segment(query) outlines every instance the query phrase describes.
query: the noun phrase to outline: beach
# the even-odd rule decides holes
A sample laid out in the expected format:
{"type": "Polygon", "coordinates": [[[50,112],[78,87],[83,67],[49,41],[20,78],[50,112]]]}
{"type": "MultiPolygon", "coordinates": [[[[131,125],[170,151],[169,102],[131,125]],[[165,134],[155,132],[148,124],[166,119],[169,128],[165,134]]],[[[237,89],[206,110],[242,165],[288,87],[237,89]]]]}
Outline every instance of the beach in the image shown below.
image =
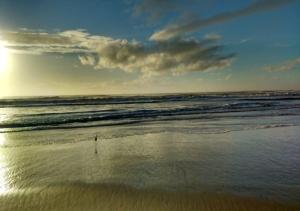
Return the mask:
{"type": "Polygon", "coordinates": [[[120,210],[124,211],[135,210],[174,210],[178,211],[185,210],[190,211],[195,210],[212,211],[214,210],[219,211],[228,210],[236,211],[240,210],[267,211],[299,211],[300,205],[279,203],[252,198],[231,196],[216,194],[209,194],[185,192],[170,192],[155,190],[141,190],[126,186],[118,185],[120,186],[105,184],[107,185],[91,185],[73,184],[68,186],[60,185],[47,187],[39,190],[17,193],[0,198],[1,206],[1,210],[10,210],[14,211],[23,210],[73,210],[77,211],[82,210],[120,210]]]}
{"type": "Polygon", "coordinates": [[[300,211],[300,15],[300,0],[252,0],[240,1],[202,0],[69,0],[0,0],[0,211],[238,211],[300,211]]]}
{"type": "Polygon", "coordinates": [[[125,102],[112,104],[99,99],[100,105],[39,105],[2,107],[0,111],[2,115],[0,139],[0,210],[299,210],[300,192],[300,146],[299,139],[300,135],[298,98],[283,102],[273,97],[267,101],[264,97],[248,104],[241,102],[238,109],[235,101],[231,108],[228,98],[222,100],[213,98],[211,106],[205,99],[206,106],[202,107],[202,96],[199,104],[189,98],[185,101],[165,102],[153,102],[153,97],[145,103],[129,103],[127,97],[125,102]],[[217,109],[214,103],[224,105],[217,109]],[[97,146],[93,139],[98,135],[97,146]],[[94,112],[90,112],[96,107],[100,108],[94,112]],[[170,112],[171,107],[178,110],[170,112]],[[201,113],[195,106],[202,108],[201,113]]]}
{"type": "Polygon", "coordinates": [[[54,144],[50,142],[46,144],[31,145],[22,147],[1,147],[1,200],[1,210],[149,210],[268,210],[297,210],[300,196],[298,163],[299,165],[299,148],[289,148],[298,143],[299,127],[281,128],[262,129],[257,131],[243,131],[201,136],[190,134],[171,133],[140,135],[100,140],[98,146],[98,154],[94,154],[94,146],[93,139],[69,143],[54,144]],[[270,161],[276,165],[271,166],[267,165],[270,161]],[[284,156],[291,155],[292,159],[284,156]],[[239,140],[243,137],[243,143],[239,140]],[[272,148],[269,147],[272,140],[272,148]]]}

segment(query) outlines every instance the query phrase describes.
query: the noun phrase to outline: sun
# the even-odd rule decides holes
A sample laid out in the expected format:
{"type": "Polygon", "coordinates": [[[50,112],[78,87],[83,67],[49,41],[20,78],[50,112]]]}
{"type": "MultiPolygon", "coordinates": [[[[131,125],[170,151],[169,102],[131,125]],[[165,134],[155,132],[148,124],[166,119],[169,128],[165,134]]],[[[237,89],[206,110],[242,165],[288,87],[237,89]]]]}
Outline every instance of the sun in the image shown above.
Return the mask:
{"type": "Polygon", "coordinates": [[[0,44],[0,73],[2,73],[6,71],[8,62],[8,51],[5,47],[0,44]]]}

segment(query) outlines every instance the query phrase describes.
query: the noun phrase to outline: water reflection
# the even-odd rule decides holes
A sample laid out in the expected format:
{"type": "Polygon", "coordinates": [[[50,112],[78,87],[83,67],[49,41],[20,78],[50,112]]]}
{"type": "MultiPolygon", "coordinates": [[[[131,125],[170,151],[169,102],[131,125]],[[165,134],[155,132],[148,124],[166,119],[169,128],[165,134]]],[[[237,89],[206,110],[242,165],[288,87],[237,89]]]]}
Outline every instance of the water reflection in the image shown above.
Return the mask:
{"type": "Polygon", "coordinates": [[[6,138],[4,133],[0,133],[0,147],[5,145],[6,141],[6,138]]]}
{"type": "MultiPolygon", "coordinates": [[[[0,153],[0,195],[3,194],[5,194],[9,189],[7,177],[7,166],[5,156],[1,150],[0,153]]],[[[3,134],[0,134],[0,138],[1,136],[3,134]]]]}
{"type": "MultiPolygon", "coordinates": [[[[9,120],[11,115],[9,115],[10,111],[10,109],[8,108],[0,108],[0,123],[4,123],[4,122],[9,120]]],[[[4,128],[0,128],[0,133],[5,131],[5,130],[4,128]]],[[[0,141],[1,141],[1,135],[3,134],[0,134],[0,141]]],[[[0,146],[1,146],[1,142],[0,142],[0,146]]]]}
{"type": "MultiPolygon", "coordinates": [[[[7,178],[7,167],[6,160],[4,152],[2,148],[2,146],[4,146],[6,142],[6,136],[4,133],[0,133],[0,194],[4,194],[9,190],[7,178]]],[[[3,113],[3,108],[0,112],[0,123],[8,119],[8,115],[4,114],[3,113]]]]}

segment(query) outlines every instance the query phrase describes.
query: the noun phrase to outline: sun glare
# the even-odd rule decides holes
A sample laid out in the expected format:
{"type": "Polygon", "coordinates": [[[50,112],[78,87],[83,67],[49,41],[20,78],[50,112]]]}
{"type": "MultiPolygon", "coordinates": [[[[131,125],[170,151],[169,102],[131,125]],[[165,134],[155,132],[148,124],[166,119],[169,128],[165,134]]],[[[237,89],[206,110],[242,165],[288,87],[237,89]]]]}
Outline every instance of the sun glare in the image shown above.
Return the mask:
{"type": "Polygon", "coordinates": [[[8,60],[8,51],[5,47],[0,44],[0,73],[6,72],[5,71],[7,66],[8,60]]]}

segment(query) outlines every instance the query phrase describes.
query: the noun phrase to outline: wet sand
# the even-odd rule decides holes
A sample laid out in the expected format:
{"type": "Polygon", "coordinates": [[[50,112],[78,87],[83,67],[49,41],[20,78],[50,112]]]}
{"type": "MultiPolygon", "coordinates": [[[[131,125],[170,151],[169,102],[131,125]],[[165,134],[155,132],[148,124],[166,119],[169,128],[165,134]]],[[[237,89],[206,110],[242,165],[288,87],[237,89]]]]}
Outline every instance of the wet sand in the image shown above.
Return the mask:
{"type": "Polygon", "coordinates": [[[98,154],[94,153],[94,137],[88,138],[86,134],[95,134],[96,131],[78,130],[62,131],[65,135],[43,131],[26,133],[18,133],[19,139],[14,133],[5,135],[3,144],[0,148],[0,211],[37,210],[155,210],[246,210],[300,210],[299,161],[299,127],[289,127],[247,131],[242,131],[220,134],[209,134],[163,133],[118,137],[110,139],[101,139],[98,146],[98,154]],[[64,137],[76,137],[78,132],[79,139],[72,142],[64,137]],[[39,137],[50,137],[54,139],[44,140],[39,137]],[[81,132],[85,140],[80,139],[81,132]]]}
{"type": "Polygon", "coordinates": [[[14,211],[39,210],[70,210],[74,211],[85,210],[120,210],[124,211],[129,210],[153,210],[157,211],[162,210],[169,210],[176,211],[183,210],[187,211],[192,210],[197,210],[210,211],[215,210],[246,211],[250,210],[257,211],[267,211],[300,210],[300,204],[286,204],[269,201],[258,200],[254,198],[244,197],[239,197],[227,195],[191,192],[172,192],[157,190],[142,190],[123,185],[113,185],[105,184],[101,185],[74,184],[70,185],[60,185],[50,186],[40,189],[15,192],[10,194],[0,196],[0,210],[14,211]]]}

